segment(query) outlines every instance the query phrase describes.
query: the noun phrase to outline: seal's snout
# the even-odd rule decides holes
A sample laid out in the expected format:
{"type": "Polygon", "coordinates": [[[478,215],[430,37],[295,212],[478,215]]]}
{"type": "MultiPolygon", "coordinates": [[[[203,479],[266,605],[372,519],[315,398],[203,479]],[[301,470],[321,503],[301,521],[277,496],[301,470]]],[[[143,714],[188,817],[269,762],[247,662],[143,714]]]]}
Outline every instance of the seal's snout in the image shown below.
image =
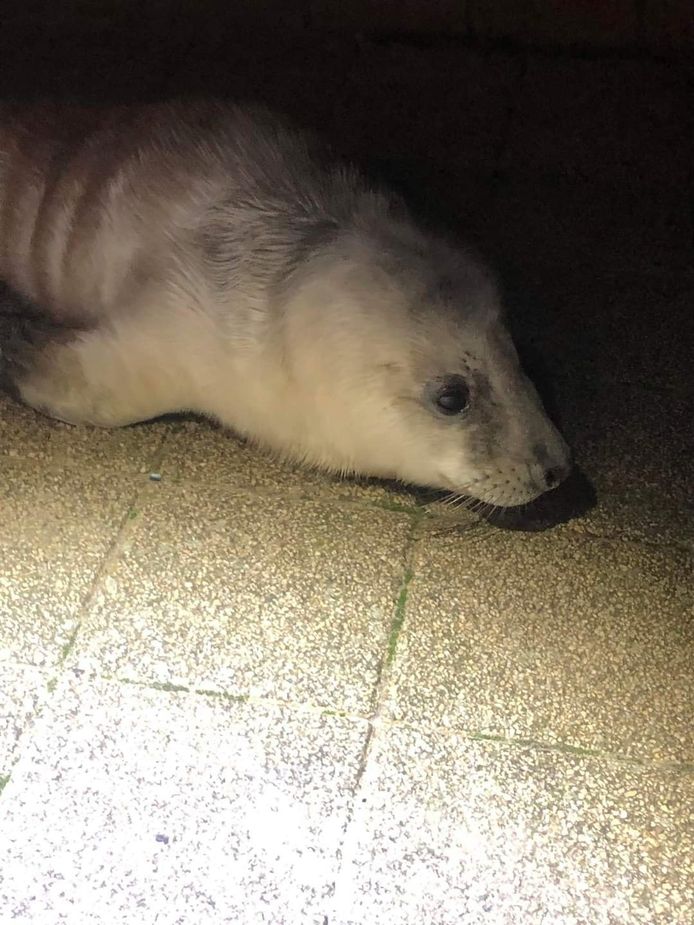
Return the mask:
{"type": "Polygon", "coordinates": [[[571,470],[571,466],[569,462],[567,462],[547,468],[544,473],[544,484],[547,491],[557,488],[568,476],[571,470]]]}
{"type": "Polygon", "coordinates": [[[558,487],[569,476],[573,465],[569,448],[559,433],[552,428],[552,438],[549,446],[534,446],[534,453],[536,460],[535,470],[537,479],[543,492],[550,491],[558,487]]]}

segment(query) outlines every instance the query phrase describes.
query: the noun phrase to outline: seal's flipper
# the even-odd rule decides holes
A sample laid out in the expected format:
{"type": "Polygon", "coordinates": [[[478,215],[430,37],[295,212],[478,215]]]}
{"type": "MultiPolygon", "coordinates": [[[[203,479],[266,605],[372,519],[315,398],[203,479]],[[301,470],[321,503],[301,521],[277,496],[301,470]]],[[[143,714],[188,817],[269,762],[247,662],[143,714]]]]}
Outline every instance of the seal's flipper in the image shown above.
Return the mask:
{"type": "Polygon", "coordinates": [[[50,416],[73,423],[64,417],[58,410],[66,396],[66,392],[75,391],[76,382],[70,387],[65,372],[68,364],[64,363],[79,332],[73,329],[55,325],[38,315],[29,315],[25,312],[12,314],[4,311],[0,313],[0,387],[14,399],[25,403],[50,416]]]}
{"type": "Polygon", "coordinates": [[[175,366],[166,364],[161,340],[147,337],[147,319],[136,315],[117,324],[85,329],[57,327],[42,320],[21,319],[8,340],[5,364],[11,391],[24,403],[49,416],[71,424],[88,424],[104,427],[116,427],[151,419],[170,412],[192,410],[188,399],[186,379],[175,366]]]}
{"type": "Polygon", "coordinates": [[[68,342],[75,336],[75,330],[66,326],[57,325],[44,316],[37,307],[17,294],[3,283],[0,283],[0,388],[16,399],[21,399],[19,383],[33,371],[43,350],[51,345],[68,342]]]}

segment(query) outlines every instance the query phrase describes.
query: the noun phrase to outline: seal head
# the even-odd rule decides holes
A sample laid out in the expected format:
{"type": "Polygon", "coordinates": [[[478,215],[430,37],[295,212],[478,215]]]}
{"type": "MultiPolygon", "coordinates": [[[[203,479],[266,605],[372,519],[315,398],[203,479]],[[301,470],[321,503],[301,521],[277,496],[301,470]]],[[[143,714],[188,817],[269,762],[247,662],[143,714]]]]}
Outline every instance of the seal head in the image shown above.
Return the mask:
{"type": "Polygon", "coordinates": [[[441,489],[503,507],[524,504],[560,484],[571,470],[569,448],[544,410],[535,388],[523,372],[504,322],[500,294],[492,274],[475,254],[423,234],[409,224],[390,224],[381,228],[360,229],[339,237],[295,276],[282,318],[286,398],[293,407],[286,410],[301,457],[324,468],[380,476],[441,489]]]}

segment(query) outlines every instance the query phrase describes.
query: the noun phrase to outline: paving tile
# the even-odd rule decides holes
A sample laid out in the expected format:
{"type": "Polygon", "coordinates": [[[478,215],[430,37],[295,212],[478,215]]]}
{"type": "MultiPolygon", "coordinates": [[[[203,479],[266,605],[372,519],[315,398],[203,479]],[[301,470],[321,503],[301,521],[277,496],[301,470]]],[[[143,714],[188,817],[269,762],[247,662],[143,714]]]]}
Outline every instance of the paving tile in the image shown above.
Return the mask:
{"type": "Polygon", "coordinates": [[[56,664],[75,627],[78,611],[91,587],[100,564],[114,541],[121,523],[137,490],[130,476],[118,477],[112,472],[85,472],[77,468],[53,469],[33,460],[0,458],[0,648],[1,652],[27,663],[46,666],[56,664]]]}
{"type": "Polygon", "coordinates": [[[17,663],[0,655],[0,785],[9,773],[15,758],[20,738],[25,732],[46,696],[49,674],[43,669],[17,663]]]}
{"type": "Polygon", "coordinates": [[[140,473],[146,472],[156,458],[168,427],[166,423],[155,421],[114,429],[106,429],[90,427],[75,427],[59,424],[52,433],[49,445],[52,460],[59,465],[71,465],[83,468],[116,469],[122,473],[129,471],[140,473]]]}
{"type": "Polygon", "coordinates": [[[625,764],[487,742],[477,742],[453,735],[448,738],[397,726],[379,733],[373,745],[342,854],[344,859],[329,920],[332,925],[358,925],[377,921],[395,925],[458,925],[556,923],[563,925],[684,925],[694,918],[694,840],[689,822],[693,777],[625,764]]]}
{"type": "Polygon", "coordinates": [[[41,460],[45,464],[61,468],[67,466],[81,467],[86,470],[109,467],[121,471],[140,471],[146,469],[150,461],[155,457],[167,428],[166,424],[158,422],[114,429],[67,425],[39,414],[0,395],[0,457],[41,460]]]}
{"type": "Polygon", "coordinates": [[[557,405],[562,409],[564,433],[597,494],[597,505],[573,522],[574,528],[613,537],[618,540],[633,539],[653,543],[668,543],[694,550],[694,459],[690,429],[692,404],[680,396],[621,383],[598,382],[585,375],[555,380],[557,405]]]}
{"type": "Polygon", "coordinates": [[[399,508],[415,510],[418,502],[415,493],[408,488],[373,479],[340,478],[275,458],[268,452],[243,441],[230,432],[203,421],[187,420],[176,423],[166,443],[160,470],[163,479],[175,482],[191,482],[217,485],[231,488],[329,500],[348,499],[395,509],[399,508]]]}
{"type": "Polygon", "coordinates": [[[31,409],[14,402],[0,393],[0,456],[6,456],[11,458],[46,459],[49,454],[48,448],[52,433],[60,427],[59,423],[39,415],[31,409]]]}
{"type": "Polygon", "coordinates": [[[153,925],[162,921],[207,923],[300,922],[323,924],[323,907],[335,877],[339,847],[349,811],[366,733],[366,724],[341,718],[230,702],[226,699],[157,691],[112,683],[59,685],[50,706],[38,722],[0,799],[0,905],[5,917],[31,923],[69,922],[73,925],[153,925]]]}
{"type": "Polygon", "coordinates": [[[151,499],[136,519],[119,565],[106,580],[84,624],[69,662],[84,670],[139,680],[226,691],[233,694],[301,701],[341,710],[368,711],[390,629],[404,569],[403,554],[411,528],[409,516],[381,512],[225,492],[213,487],[192,485],[168,486],[152,486],[151,499]]]}
{"type": "Polygon", "coordinates": [[[663,186],[676,190],[688,185],[694,141],[694,122],[692,116],[691,91],[679,69],[670,62],[608,59],[601,61],[572,58],[530,56],[503,160],[504,168],[513,171],[525,168],[558,171],[568,176],[612,180],[637,186],[663,186]]]}
{"type": "Polygon", "coordinates": [[[694,758],[691,718],[694,707],[694,559],[684,552],[584,538],[567,531],[526,536],[490,531],[483,535],[446,536],[420,543],[407,596],[404,622],[385,705],[387,715],[397,720],[459,728],[470,732],[608,752],[639,759],[686,762],[694,758]]]}

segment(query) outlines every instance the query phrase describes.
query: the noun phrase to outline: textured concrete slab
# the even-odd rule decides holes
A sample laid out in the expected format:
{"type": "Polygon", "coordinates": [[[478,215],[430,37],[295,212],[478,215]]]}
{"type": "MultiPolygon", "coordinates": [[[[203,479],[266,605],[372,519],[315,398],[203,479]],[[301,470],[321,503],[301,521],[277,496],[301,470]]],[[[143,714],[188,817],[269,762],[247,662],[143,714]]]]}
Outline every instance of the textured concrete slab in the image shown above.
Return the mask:
{"type": "Polygon", "coordinates": [[[568,925],[686,925],[694,918],[694,840],[689,819],[694,790],[692,777],[616,762],[427,733],[398,727],[380,731],[373,744],[346,841],[329,925],[362,925],[366,922],[386,922],[390,925],[450,925],[557,923],[568,925]]]}
{"type": "Polygon", "coordinates": [[[565,531],[552,534],[526,535],[487,532],[483,537],[444,536],[418,546],[405,607],[405,618],[386,700],[386,714],[397,720],[462,729],[468,732],[602,751],[640,759],[685,762],[694,760],[691,718],[694,712],[694,605],[693,560],[688,554],[582,538],[565,531]]]}
{"type": "Polygon", "coordinates": [[[0,457],[0,652],[33,665],[56,665],[75,628],[79,610],[91,588],[100,565],[112,544],[133,500],[139,489],[139,481],[132,475],[119,475],[110,466],[103,469],[97,464],[84,470],[79,467],[54,468],[37,461],[0,457]]]}
{"type": "Polygon", "coordinates": [[[20,738],[24,734],[48,693],[47,686],[50,677],[48,671],[32,666],[19,664],[0,655],[0,790],[12,767],[20,738]]]}
{"type": "Polygon", "coordinates": [[[167,424],[158,421],[114,429],[104,429],[82,426],[58,425],[52,435],[49,448],[55,463],[88,468],[97,464],[103,469],[115,469],[122,473],[130,471],[141,473],[147,472],[158,457],[160,448],[167,432],[167,424]]]}
{"type": "Polygon", "coordinates": [[[50,455],[49,446],[51,435],[60,425],[15,402],[0,393],[0,455],[12,458],[45,459],[50,455]]]}
{"type": "Polygon", "coordinates": [[[163,478],[177,482],[193,482],[218,485],[223,488],[232,488],[308,498],[323,497],[327,500],[348,499],[396,510],[400,508],[415,511],[417,500],[412,490],[376,480],[341,478],[306,468],[274,457],[268,452],[243,441],[229,431],[204,421],[186,420],[175,422],[167,439],[160,469],[163,478]]]}
{"type": "Polygon", "coordinates": [[[144,471],[156,456],[168,425],[158,422],[111,430],[84,426],[74,427],[51,419],[13,401],[0,394],[0,457],[41,460],[44,464],[58,468],[70,466],[92,469],[96,466],[120,471],[144,471]]]}
{"type": "Polygon", "coordinates": [[[648,543],[669,543],[694,550],[694,457],[691,452],[690,422],[693,409],[687,400],[668,390],[649,389],[625,383],[593,379],[585,372],[562,376],[555,381],[557,400],[563,410],[563,431],[597,492],[597,505],[572,524],[575,528],[613,537],[642,540],[648,543]]]}
{"type": "Polygon", "coordinates": [[[226,492],[217,487],[153,485],[150,499],[132,523],[120,562],[104,582],[86,619],[68,663],[87,671],[150,682],[165,683],[289,701],[305,701],[337,710],[368,711],[393,620],[404,569],[404,554],[411,528],[410,516],[363,510],[351,505],[335,506],[226,492]]]}
{"type": "Polygon", "coordinates": [[[341,718],[231,702],[226,699],[148,690],[128,684],[60,685],[27,744],[0,801],[0,907],[2,919],[40,924],[62,922],[113,925],[153,925],[162,921],[199,923],[304,922],[322,925],[325,903],[331,890],[365,740],[366,724],[341,718]]]}

